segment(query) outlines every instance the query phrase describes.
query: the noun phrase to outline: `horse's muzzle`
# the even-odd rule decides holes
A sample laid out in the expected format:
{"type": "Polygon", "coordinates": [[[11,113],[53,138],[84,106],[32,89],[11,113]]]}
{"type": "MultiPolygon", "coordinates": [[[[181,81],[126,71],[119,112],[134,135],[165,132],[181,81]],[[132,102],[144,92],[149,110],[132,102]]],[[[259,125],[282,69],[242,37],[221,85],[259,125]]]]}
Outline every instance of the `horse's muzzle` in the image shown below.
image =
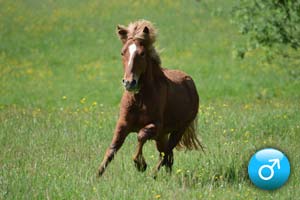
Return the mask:
{"type": "Polygon", "coordinates": [[[128,81],[124,79],[123,78],[122,83],[123,85],[127,91],[134,91],[136,90],[138,85],[136,80],[134,78],[132,81],[128,81]]]}

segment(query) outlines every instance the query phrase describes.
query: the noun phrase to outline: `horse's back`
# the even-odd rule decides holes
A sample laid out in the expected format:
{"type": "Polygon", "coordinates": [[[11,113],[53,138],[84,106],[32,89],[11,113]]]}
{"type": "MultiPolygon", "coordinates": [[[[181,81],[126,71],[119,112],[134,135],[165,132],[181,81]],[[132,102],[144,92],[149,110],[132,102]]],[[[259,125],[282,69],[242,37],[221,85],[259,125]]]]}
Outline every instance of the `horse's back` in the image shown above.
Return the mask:
{"type": "Polygon", "coordinates": [[[167,100],[166,113],[165,111],[166,117],[166,121],[168,124],[172,124],[176,123],[180,126],[185,126],[186,123],[189,123],[194,120],[198,112],[199,102],[199,97],[194,82],[190,76],[184,72],[179,70],[174,70],[164,69],[164,73],[168,80],[168,91],[167,100]]]}

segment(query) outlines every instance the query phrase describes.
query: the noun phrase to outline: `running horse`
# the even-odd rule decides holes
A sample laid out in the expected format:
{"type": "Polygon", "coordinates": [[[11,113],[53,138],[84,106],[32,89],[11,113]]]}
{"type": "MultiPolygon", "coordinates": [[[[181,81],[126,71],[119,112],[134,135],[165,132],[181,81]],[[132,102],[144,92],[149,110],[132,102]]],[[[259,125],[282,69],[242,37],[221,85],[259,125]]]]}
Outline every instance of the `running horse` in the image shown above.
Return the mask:
{"type": "Polygon", "coordinates": [[[176,147],[180,149],[181,147],[190,150],[203,148],[197,137],[195,128],[199,104],[199,97],[194,83],[191,77],[182,71],[177,70],[163,69],[159,55],[153,45],[156,39],[157,31],[154,27],[151,22],[144,20],[139,20],[128,25],[128,27],[118,25],[116,31],[123,45],[121,53],[124,71],[122,83],[125,89],[121,100],[119,118],[116,125],[112,141],[105,154],[102,162],[98,170],[98,176],[102,175],[116,153],[121,147],[130,132],[136,132],[138,142],[136,152],[133,158],[135,166],[139,171],[146,171],[147,165],[142,152],[143,146],[147,140],[151,139],[155,141],[157,150],[159,151],[159,160],[154,172],[158,172],[161,167],[165,166],[167,171],[171,171],[173,163],[173,149],[176,147]]]}

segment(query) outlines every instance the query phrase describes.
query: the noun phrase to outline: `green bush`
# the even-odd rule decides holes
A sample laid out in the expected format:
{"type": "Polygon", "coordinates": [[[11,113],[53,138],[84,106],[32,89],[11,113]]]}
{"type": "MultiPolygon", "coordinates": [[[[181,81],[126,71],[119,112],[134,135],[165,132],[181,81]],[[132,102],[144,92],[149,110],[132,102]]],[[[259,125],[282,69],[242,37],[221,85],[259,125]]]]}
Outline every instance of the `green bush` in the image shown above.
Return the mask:
{"type": "Polygon", "coordinates": [[[295,49],[300,48],[300,0],[254,0],[250,1],[246,0],[239,0],[237,4],[233,8],[232,12],[233,22],[239,26],[239,31],[247,37],[247,43],[245,49],[245,51],[253,49],[260,47],[275,48],[283,45],[291,47],[295,49]]]}

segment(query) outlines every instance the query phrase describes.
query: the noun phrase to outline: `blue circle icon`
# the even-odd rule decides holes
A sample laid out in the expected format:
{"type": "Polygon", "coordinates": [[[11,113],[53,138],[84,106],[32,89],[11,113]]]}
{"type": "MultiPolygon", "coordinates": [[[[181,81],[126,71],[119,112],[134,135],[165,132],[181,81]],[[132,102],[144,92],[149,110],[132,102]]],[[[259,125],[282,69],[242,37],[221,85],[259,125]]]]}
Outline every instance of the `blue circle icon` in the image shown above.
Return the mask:
{"type": "Polygon", "coordinates": [[[254,185],[262,189],[267,190],[274,190],[279,188],[284,185],[284,183],[288,180],[290,173],[290,164],[288,159],[281,151],[271,148],[268,148],[257,151],[251,158],[248,167],[248,173],[250,178],[254,185]]]}

